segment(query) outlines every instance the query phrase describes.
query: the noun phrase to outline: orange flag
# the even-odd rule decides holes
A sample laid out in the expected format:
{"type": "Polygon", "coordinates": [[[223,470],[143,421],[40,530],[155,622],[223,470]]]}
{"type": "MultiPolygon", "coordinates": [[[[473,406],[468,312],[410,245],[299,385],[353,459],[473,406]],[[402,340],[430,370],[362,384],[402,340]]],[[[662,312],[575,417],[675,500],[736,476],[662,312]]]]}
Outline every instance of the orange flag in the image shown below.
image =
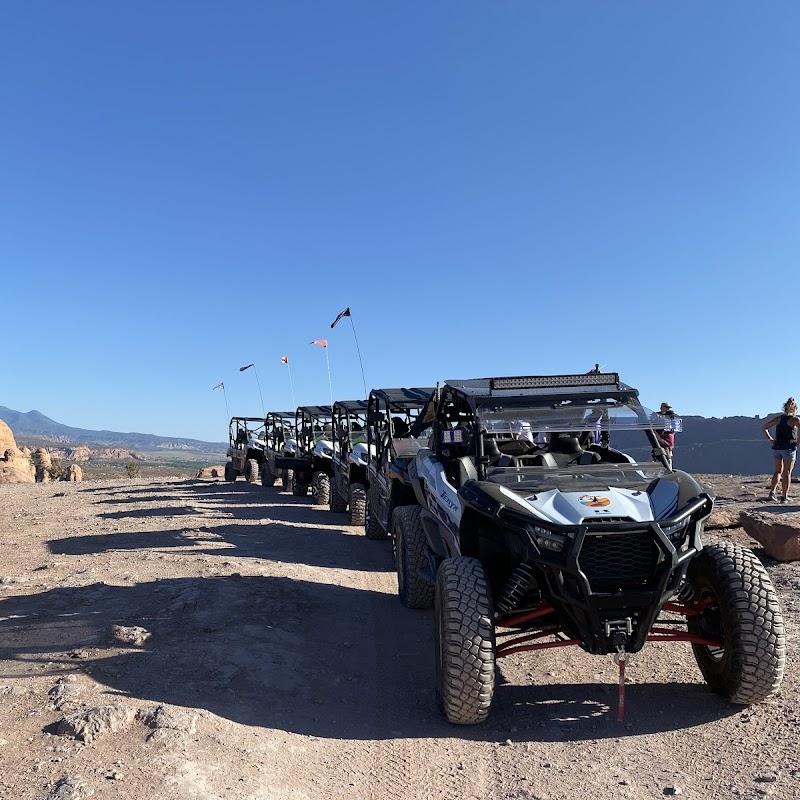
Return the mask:
{"type": "Polygon", "coordinates": [[[282,357],[281,358],[281,362],[288,365],[289,362],[288,357],[289,356],[284,356],[282,357]]]}
{"type": "Polygon", "coordinates": [[[320,346],[327,347],[329,342],[325,339],[321,339],[319,340],[315,340],[310,343],[316,345],[322,345],[320,346]]]}

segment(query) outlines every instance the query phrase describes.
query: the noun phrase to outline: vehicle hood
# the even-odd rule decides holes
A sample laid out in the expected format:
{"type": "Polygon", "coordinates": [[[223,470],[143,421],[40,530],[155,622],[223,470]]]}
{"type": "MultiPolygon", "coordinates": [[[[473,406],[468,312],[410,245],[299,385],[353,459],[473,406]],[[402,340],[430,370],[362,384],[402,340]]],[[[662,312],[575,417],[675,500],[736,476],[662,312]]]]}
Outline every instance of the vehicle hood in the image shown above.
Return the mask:
{"type": "Polygon", "coordinates": [[[359,443],[354,445],[348,456],[348,461],[353,464],[361,466],[366,466],[369,460],[370,452],[374,455],[376,447],[372,446],[369,451],[365,443],[359,443]]]}
{"type": "Polygon", "coordinates": [[[538,514],[550,521],[563,525],[573,525],[595,520],[600,521],[604,518],[626,519],[634,522],[651,521],[655,518],[650,496],[647,492],[622,488],[610,488],[602,491],[592,492],[562,492],[555,489],[522,498],[538,514]]]}
{"type": "Polygon", "coordinates": [[[332,458],[334,450],[333,444],[329,441],[323,439],[316,443],[313,451],[315,456],[322,458],[332,458]]]}

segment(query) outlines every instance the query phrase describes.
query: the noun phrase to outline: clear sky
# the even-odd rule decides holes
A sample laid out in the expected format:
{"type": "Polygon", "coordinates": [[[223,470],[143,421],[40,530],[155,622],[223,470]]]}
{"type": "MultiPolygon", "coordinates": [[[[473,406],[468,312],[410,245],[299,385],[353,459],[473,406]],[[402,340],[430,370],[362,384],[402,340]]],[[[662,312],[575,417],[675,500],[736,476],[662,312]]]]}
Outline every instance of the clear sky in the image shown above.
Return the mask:
{"type": "Polygon", "coordinates": [[[669,400],[678,413],[712,416],[766,414],[800,391],[796,329],[800,244],[800,3],[541,0],[181,1],[45,1],[0,4],[0,406],[40,411],[67,425],[222,440],[227,433],[224,397],[211,387],[224,380],[231,414],[261,415],[255,374],[238,368],[255,361],[267,411],[293,406],[283,356],[289,356],[297,404],[328,403],[325,351],[308,342],[327,337],[335,399],[364,395],[350,321],[329,329],[338,312],[350,305],[369,386],[428,385],[449,378],[587,371],[597,362],[639,388],[646,406],[669,400]]]}

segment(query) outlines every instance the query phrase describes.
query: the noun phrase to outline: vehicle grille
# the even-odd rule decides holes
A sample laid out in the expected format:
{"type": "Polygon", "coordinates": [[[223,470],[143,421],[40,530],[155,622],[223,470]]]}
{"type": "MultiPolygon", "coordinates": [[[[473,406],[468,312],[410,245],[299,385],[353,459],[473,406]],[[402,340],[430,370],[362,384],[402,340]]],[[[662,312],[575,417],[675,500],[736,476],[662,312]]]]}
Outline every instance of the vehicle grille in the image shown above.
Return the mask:
{"type": "Polygon", "coordinates": [[[588,524],[592,525],[624,523],[633,522],[633,520],[629,517],[612,517],[608,516],[604,517],[597,516],[599,517],[591,517],[582,519],[580,524],[588,524]]]}
{"type": "Polygon", "coordinates": [[[603,534],[587,533],[578,558],[579,566],[586,575],[594,592],[611,592],[648,587],[652,581],[658,560],[659,550],[648,531],[635,531],[627,533],[603,534]]]}

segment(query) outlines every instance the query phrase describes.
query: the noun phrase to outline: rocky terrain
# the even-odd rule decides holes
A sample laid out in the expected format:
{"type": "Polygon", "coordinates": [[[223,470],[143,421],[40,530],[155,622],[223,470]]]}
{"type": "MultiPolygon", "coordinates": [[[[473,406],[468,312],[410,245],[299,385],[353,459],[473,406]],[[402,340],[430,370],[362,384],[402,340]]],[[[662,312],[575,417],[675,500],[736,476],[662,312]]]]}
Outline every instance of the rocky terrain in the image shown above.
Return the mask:
{"type": "MultiPolygon", "coordinates": [[[[775,563],[740,527],[720,527],[707,538],[751,543],[764,561],[783,602],[790,656],[782,689],[765,703],[749,708],[732,706],[706,689],[688,645],[650,644],[629,663],[625,721],[617,723],[617,670],[610,658],[590,656],[572,648],[511,656],[500,663],[500,682],[490,720],[474,728],[451,727],[440,718],[433,697],[432,614],[399,606],[388,543],[369,541],[346,518],[274,489],[215,480],[123,480],[80,483],[0,485],[0,797],[4,800],[79,800],[90,797],[136,800],[262,800],[422,798],[572,800],[577,797],[650,799],[678,795],[689,798],[800,798],[800,672],[796,647],[800,624],[800,562],[775,563]]],[[[771,512],[789,523],[800,515],[800,506],[766,506],[766,478],[708,476],[719,495],[717,524],[738,526],[741,511],[771,512]]]]}

